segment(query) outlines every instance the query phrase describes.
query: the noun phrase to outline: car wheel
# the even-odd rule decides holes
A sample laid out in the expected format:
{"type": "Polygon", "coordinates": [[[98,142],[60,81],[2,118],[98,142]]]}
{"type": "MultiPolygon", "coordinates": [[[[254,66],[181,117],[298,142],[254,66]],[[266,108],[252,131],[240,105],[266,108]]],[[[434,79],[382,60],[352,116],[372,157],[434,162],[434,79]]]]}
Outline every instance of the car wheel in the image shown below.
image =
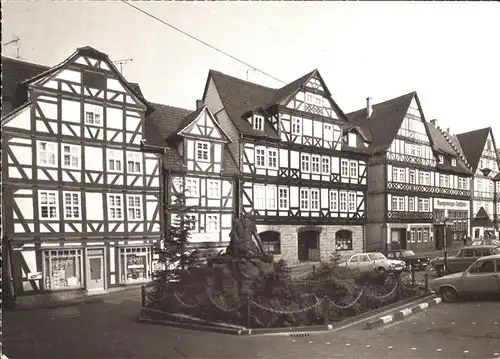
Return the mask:
{"type": "Polygon", "coordinates": [[[440,295],[443,301],[446,302],[451,302],[457,299],[457,293],[453,288],[447,287],[440,289],[440,295]]]}
{"type": "Polygon", "coordinates": [[[382,274],[386,273],[386,269],[383,267],[378,267],[377,270],[378,273],[382,274]]]}
{"type": "Polygon", "coordinates": [[[437,266],[436,269],[437,276],[440,277],[444,276],[444,266],[437,266]]]}

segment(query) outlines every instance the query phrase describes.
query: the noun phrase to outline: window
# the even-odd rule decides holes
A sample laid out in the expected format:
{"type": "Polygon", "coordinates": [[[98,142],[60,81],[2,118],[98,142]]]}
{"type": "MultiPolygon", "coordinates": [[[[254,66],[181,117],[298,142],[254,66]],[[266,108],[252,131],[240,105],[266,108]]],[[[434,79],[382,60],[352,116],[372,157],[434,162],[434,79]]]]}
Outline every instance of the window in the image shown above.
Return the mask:
{"type": "Polygon", "coordinates": [[[330,175],[330,158],[328,157],[322,157],[322,173],[328,175],[330,175]]]}
{"type": "Polygon", "coordinates": [[[340,201],[340,211],[343,212],[347,212],[347,193],[345,192],[341,192],[339,193],[340,201]]]}
{"type": "Polygon", "coordinates": [[[111,172],[122,172],[122,160],[123,162],[122,152],[117,150],[109,150],[107,151],[108,163],[108,171],[111,172]]]}
{"type": "Polygon", "coordinates": [[[267,208],[273,210],[274,210],[277,208],[276,197],[277,188],[274,186],[268,186],[267,189],[267,208]]]}
{"type": "Polygon", "coordinates": [[[219,227],[219,220],[218,215],[212,214],[206,216],[207,220],[206,219],[207,224],[206,228],[206,232],[217,232],[219,227]]]}
{"type": "Polygon", "coordinates": [[[255,185],[254,188],[254,208],[260,210],[265,209],[265,203],[266,199],[265,194],[265,186],[255,185]]]}
{"type": "Polygon", "coordinates": [[[199,195],[198,188],[199,190],[199,185],[198,179],[186,179],[185,182],[185,191],[186,197],[198,197],[199,195]]]}
{"type": "Polygon", "coordinates": [[[121,283],[130,283],[147,281],[151,279],[151,247],[128,247],[124,248],[120,248],[120,279],[121,283]]]}
{"type": "Polygon", "coordinates": [[[302,154],[301,157],[301,170],[304,172],[309,172],[310,170],[310,156],[306,154],[302,154]]]}
{"type": "Polygon", "coordinates": [[[57,220],[59,216],[58,215],[58,191],[39,191],[39,203],[40,219],[52,219],[57,220]]]}
{"type": "Polygon", "coordinates": [[[278,155],[277,150],[273,149],[268,149],[268,168],[271,169],[277,169],[278,167],[278,155]]]}
{"type": "Polygon", "coordinates": [[[127,200],[128,220],[141,220],[142,218],[142,203],[141,196],[139,195],[127,195],[127,200]]]}
{"type": "Polygon", "coordinates": [[[409,197],[408,200],[408,211],[415,211],[415,199],[413,197],[409,197]]]}
{"type": "Polygon", "coordinates": [[[274,254],[279,254],[281,253],[280,248],[280,234],[279,232],[271,231],[266,231],[261,233],[260,232],[259,236],[261,239],[264,249],[267,253],[274,254]]]}
{"type": "Polygon", "coordinates": [[[341,159],[341,176],[343,177],[347,177],[349,176],[348,167],[348,160],[344,159],[341,159]]]}
{"type": "Polygon", "coordinates": [[[333,190],[329,192],[329,203],[330,211],[338,211],[338,192],[333,190]]]}
{"type": "Polygon", "coordinates": [[[281,186],[278,190],[279,200],[279,209],[281,210],[285,209],[284,210],[288,209],[288,188],[282,187],[281,186]]]}
{"type": "Polygon", "coordinates": [[[426,185],[430,185],[430,172],[426,172],[420,171],[419,174],[419,184],[426,185]]]}
{"type": "Polygon", "coordinates": [[[423,198],[419,198],[418,201],[418,211],[428,212],[430,210],[429,206],[429,202],[430,203],[428,198],[424,199],[423,198]]]}
{"type": "Polygon", "coordinates": [[[473,267],[471,267],[470,273],[472,274],[487,273],[495,273],[495,264],[494,260],[485,260],[475,263],[473,267]]]}
{"type": "Polygon", "coordinates": [[[324,140],[331,141],[333,141],[333,132],[332,125],[330,124],[326,124],[325,122],[324,127],[324,140]]]}
{"type": "Polygon", "coordinates": [[[43,257],[44,289],[50,290],[54,290],[74,288],[78,288],[82,286],[82,250],[77,249],[75,250],[52,250],[43,252],[43,257]]]}
{"type": "Polygon", "coordinates": [[[350,177],[353,178],[357,178],[358,174],[358,165],[357,161],[350,161],[350,177]]]}
{"type": "Polygon", "coordinates": [[[443,164],[444,163],[444,159],[443,155],[438,155],[438,160],[440,164],[443,164]]]}
{"type": "Polygon", "coordinates": [[[207,198],[220,198],[220,192],[219,181],[215,180],[208,180],[207,183],[207,198]]]}
{"type": "Polygon", "coordinates": [[[396,196],[392,196],[392,211],[404,211],[404,197],[396,196]]]}
{"type": "Polygon", "coordinates": [[[350,192],[349,191],[348,197],[349,201],[348,202],[349,208],[349,212],[355,212],[356,210],[356,193],[350,192]]]}
{"type": "Polygon", "coordinates": [[[452,166],[456,166],[457,164],[457,160],[454,158],[451,159],[451,164],[452,166]]]}
{"type": "Polygon", "coordinates": [[[186,216],[186,220],[188,223],[188,228],[189,230],[194,232],[198,232],[197,226],[198,222],[197,215],[193,214],[187,214],[186,216]]]}
{"type": "Polygon", "coordinates": [[[63,160],[62,167],[70,169],[70,168],[79,169],[80,167],[80,146],[68,145],[63,144],[62,147],[63,156],[63,160]]]}
{"type": "Polygon", "coordinates": [[[108,207],[108,216],[110,220],[119,220],[123,219],[122,194],[116,195],[112,194],[108,194],[108,199],[107,203],[108,207]]]}
{"type": "Polygon", "coordinates": [[[393,167],[392,176],[393,174],[393,181],[398,182],[406,182],[406,170],[405,168],[401,168],[393,167]]]}
{"type": "Polygon", "coordinates": [[[263,148],[256,148],[255,153],[255,159],[256,167],[266,168],[265,159],[265,149],[263,148]]]}
{"type": "Polygon", "coordinates": [[[264,118],[263,116],[255,115],[253,117],[253,127],[254,129],[259,131],[263,131],[264,127],[264,118]]]}
{"type": "Polygon", "coordinates": [[[291,133],[295,135],[301,135],[301,126],[302,120],[301,118],[293,117],[292,118],[292,124],[291,133]]]}
{"type": "Polygon", "coordinates": [[[199,162],[200,161],[208,162],[210,157],[209,156],[209,143],[207,142],[197,142],[196,145],[196,158],[199,162]]]}
{"type": "Polygon", "coordinates": [[[311,195],[311,210],[319,210],[319,189],[311,189],[310,193],[311,195]]]}
{"type": "Polygon", "coordinates": [[[303,210],[309,210],[309,190],[307,189],[301,189],[300,192],[300,209],[303,210]]]}
{"type": "Polygon", "coordinates": [[[346,251],[353,250],[352,236],[352,232],[348,230],[338,230],[335,235],[335,239],[336,251],[346,251]]]}
{"type": "Polygon", "coordinates": [[[80,209],[80,193],[78,192],[65,192],[63,193],[64,199],[64,218],[67,219],[79,219],[81,218],[80,209]]]}
{"type": "Polygon", "coordinates": [[[141,153],[133,153],[129,152],[128,154],[127,152],[127,172],[130,173],[141,173],[141,169],[142,155],[141,153]]]}
{"type": "Polygon", "coordinates": [[[102,119],[102,110],[100,106],[85,104],[85,124],[90,125],[97,126],[101,126],[102,124],[101,117],[102,119]]]}
{"type": "Polygon", "coordinates": [[[57,167],[57,144],[43,141],[38,141],[38,165],[43,166],[57,167]]]}
{"type": "Polygon", "coordinates": [[[320,157],[318,156],[313,155],[311,158],[311,172],[314,173],[320,173],[320,157]]]}
{"type": "Polygon", "coordinates": [[[415,184],[416,177],[415,176],[415,171],[414,169],[410,169],[409,172],[409,181],[411,184],[415,184]]]}

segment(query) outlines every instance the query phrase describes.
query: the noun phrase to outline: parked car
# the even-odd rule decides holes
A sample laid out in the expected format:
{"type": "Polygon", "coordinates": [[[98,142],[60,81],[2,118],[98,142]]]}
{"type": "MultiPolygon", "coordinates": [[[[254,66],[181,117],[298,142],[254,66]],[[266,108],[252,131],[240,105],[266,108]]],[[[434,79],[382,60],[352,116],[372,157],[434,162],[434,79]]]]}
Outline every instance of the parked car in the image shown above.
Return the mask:
{"type": "Polygon", "coordinates": [[[479,258],[463,272],[455,273],[434,279],[429,282],[429,288],[436,293],[439,293],[444,301],[454,301],[458,296],[477,295],[500,295],[500,254],[496,254],[479,258]]]}
{"type": "MultiPolygon", "coordinates": [[[[475,246],[467,246],[460,249],[456,255],[450,256],[447,259],[447,274],[462,272],[464,271],[479,258],[482,257],[496,254],[500,254],[500,247],[493,245],[479,245],[475,246]]],[[[431,260],[430,263],[437,274],[440,277],[445,274],[444,267],[444,257],[440,256],[431,260]]]]}
{"type": "Polygon", "coordinates": [[[485,245],[489,245],[500,246],[500,242],[498,239],[494,239],[488,238],[486,239],[476,239],[472,241],[471,245],[474,246],[485,245]]]}
{"type": "Polygon", "coordinates": [[[347,261],[339,263],[339,267],[343,267],[348,270],[358,271],[362,272],[366,272],[375,271],[380,273],[389,272],[402,272],[405,268],[405,262],[400,260],[394,260],[386,258],[382,253],[376,252],[367,253],[355,254],[349,257],[347,261]]]}
{"type": "Polygon", "coordinates": [[[392,250],[387,253],[387,259],[396,259],[403,260],[406,265],[406,269],[410,271],[413,270],[425,270],[430,262],[430,257],[426,255],[420,255],[416,254],[411,250],[406,250],[403,249],[399,250],[392,250]]]}

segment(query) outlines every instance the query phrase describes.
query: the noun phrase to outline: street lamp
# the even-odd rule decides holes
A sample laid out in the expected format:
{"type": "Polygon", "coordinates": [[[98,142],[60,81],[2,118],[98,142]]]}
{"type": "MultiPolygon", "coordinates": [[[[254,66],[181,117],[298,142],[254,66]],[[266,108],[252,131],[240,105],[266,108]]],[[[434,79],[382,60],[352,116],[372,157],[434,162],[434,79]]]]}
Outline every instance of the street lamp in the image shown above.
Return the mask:
{"type": "Polygon", "coordinates": [[[449,221],[450,223],[449,218],[446,217],[444,220],[444,248],[444,269],[445,275],[446,275],[448,271],[447,266],[447,249],[448,245],[447,240],[447,228],[449,221]]]}

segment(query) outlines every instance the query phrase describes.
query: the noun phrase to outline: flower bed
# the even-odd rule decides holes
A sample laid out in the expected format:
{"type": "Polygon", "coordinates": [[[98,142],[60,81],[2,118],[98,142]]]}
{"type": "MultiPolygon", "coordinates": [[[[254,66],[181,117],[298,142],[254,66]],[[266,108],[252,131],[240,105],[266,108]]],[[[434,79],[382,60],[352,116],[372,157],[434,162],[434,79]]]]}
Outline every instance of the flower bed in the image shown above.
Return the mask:
{"type": "Polygon", "coordinates": [[[160,310],[169,313],[179,313],[212,322],[221,322],[253,328],[287,327],[326,324],[358,315],[369,310],[376,309],[403,299],[421,294],[425,291],[420,287],[413,287],[403,283],[398,277],[385,274],[369,273],[371,274],[347,273],[339,270],[335,262],[323,263],[314,274],[310,274],[303,278],[295,279],[290,278],[290,269],[284,261],[274,263],[274,269],[253,283],[251,294],[244,297],[222,285],[216,289],[206,285],[208,273],[203,267],[186,273],[179,282],[170,284],[165,290],[154,286],[145,292],[143,306],[160,310]]]}

